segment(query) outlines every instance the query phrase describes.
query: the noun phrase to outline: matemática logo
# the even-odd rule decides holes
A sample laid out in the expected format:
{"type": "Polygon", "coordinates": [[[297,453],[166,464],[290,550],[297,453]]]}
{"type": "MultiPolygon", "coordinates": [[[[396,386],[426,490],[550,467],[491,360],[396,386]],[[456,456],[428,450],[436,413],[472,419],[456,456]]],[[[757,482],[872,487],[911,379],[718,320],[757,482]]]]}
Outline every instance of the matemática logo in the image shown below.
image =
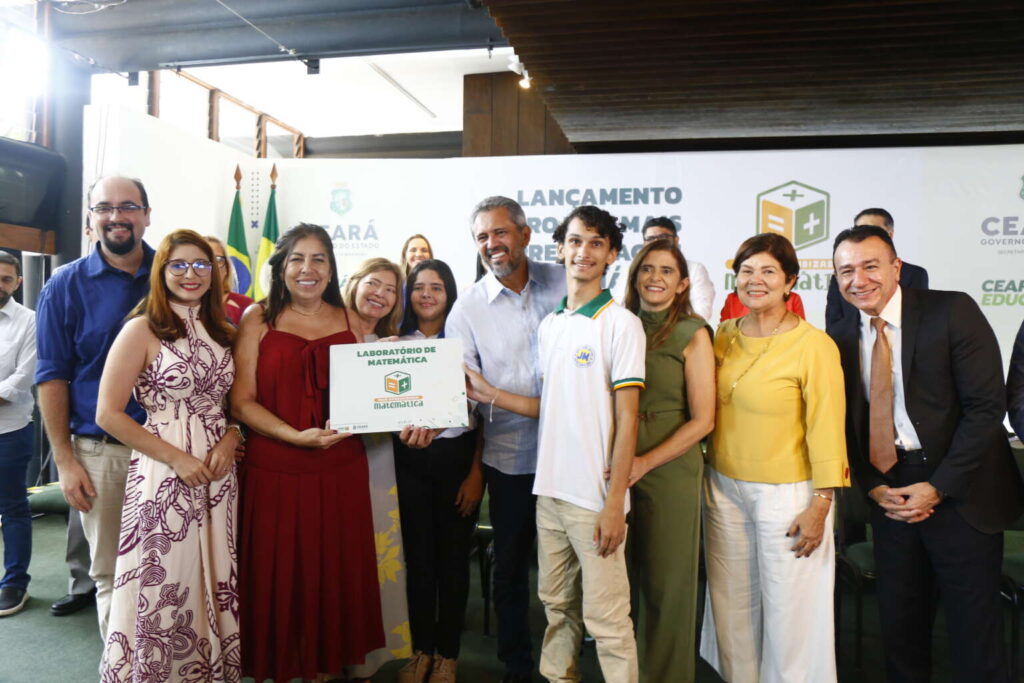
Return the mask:
{"type": "Polygon", "coordinates": [[[406,393],[411,390],[411,375],[408,373],[398,371],[385,375],[385,391],[390,394],[399,395],[406,393]]]}
{"type": "Polygon", "coordinates": [[[827,192],[796,181],[792,181],[757,194],[757,233],[777,233],[789,239],[794,246],[798,250],[826,240],[829,235],[830,196],[827,192]]]}

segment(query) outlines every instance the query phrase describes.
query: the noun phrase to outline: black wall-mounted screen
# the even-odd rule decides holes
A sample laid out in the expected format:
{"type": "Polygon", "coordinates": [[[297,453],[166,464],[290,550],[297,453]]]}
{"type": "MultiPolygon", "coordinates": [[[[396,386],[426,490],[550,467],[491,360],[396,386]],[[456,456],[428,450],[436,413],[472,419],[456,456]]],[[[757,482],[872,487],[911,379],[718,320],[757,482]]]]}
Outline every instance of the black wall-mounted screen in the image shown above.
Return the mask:
{"type": "Polygon", "coordinates": [[[0,222],[49,230],[57,229],[61,194],[65,176],[65,160],[62,156],[39,146],[0,137],[0,222]]]}

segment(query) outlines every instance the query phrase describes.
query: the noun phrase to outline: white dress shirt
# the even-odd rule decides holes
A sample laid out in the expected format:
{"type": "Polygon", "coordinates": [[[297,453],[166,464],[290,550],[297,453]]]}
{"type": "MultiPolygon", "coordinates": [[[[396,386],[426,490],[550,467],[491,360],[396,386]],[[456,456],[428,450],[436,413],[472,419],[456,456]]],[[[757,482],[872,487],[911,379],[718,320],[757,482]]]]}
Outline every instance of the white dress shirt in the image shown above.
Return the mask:
{"type": "Polygon", "coordinates": [[[688,259],[686,260],[690,282],[690,301],[694,312],[706,321],[710,322],[713,309],[715,294],[714,286],[706,268],[703,264],[688,259]]]}
{"type": "MultiPolygon", "coordinates": [[[[561,265],[528,261],[529,280],[521,292],[517,293],[503,286],[490,271],[458,298],[446,321],[445,337],[462,339],[464,350],[464,360],[469,367],[480,372],[492,385],[506,392],[534,397],[541,396],[541,372],[537,364],[537,332],[543,318],[555,308],[566,294],[565,270],[561,265]]],[[[532,474],[536,471],[538,420],[486,405],[482,417],[484,436],[483,463],[505,474],[515,475],[532,474]]]]}
{"type": "Polygon", "coordinates": [[[31,391],[34,380],[36,361],[36,333],[35,312],[19,304],[12,297],[0,311],[0,397],[8,402],[0,405],[0,433],[8,433],[22,428],[31,421],[34,400],[31,391]]]}
{"type": "MultiPolygon", "coordinates": [[[[893,411],[897,447],[906,450],[917,450],[921,448],[921,443],[906,409],[902,365],[902,289],[899,286],[879,316],[886,322],[884,330],[889,343],[892,357],[893,411]]],[[[870,382],[872,353],[875,340],[875,332],[871,322],[872,316],[860,310],[860,348],[861,372],[866,396],[870,396],[870,382]]]]}

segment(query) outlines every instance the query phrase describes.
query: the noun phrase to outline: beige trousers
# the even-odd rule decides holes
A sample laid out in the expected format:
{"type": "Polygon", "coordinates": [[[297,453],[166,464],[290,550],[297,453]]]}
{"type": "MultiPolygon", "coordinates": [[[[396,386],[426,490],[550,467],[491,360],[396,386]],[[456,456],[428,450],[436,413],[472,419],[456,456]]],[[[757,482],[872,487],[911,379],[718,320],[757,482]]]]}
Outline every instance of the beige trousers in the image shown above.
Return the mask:
{"type": "Polygon", "coordinates": [[[538,496],[536,513],[539,553],[538,595],[545,608],[548,623],[542,646],[540,672],[549,682],[580,681],[577,662],[584,626],[595,639],[598,658],[604,679],[610,683],[636,683],[638,679],[637,651],[630,611],[630,591],[624,553],[625,542],[611,555],[603,558],[597,554],[593,536],[599,514],[556,498],[538,496]]]}
{"type": "Polygon", "coordinates": [[[91,501],[92,506],[89,512],[81,514],[82,527],[89,545],[91,563],[89,573],[96,585],[96,604],[101,639],[105,642],[110,611],[116,560],[119,546],[121,515],[128,471],[132,450],[126,446],[108,443],[84,437],[73,437],[74,454],[89,476],[97,494],[91,501]]]}

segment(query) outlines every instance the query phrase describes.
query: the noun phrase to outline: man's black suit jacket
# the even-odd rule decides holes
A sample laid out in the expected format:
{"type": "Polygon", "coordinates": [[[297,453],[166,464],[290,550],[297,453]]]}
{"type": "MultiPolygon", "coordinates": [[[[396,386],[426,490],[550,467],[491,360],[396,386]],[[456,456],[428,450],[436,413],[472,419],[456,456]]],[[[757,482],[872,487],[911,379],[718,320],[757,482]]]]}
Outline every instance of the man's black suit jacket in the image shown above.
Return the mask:
{"type": "Polygon", "coordinates": [[[1009,417],[1012,428],[1019,438],[1024,442],[1024,321],[1017,334],[1011,357],[1010,366],[1007,380],[1008,408],[1009,417]]]}
{"type": "MultiPolygon", "coordinates": [[[[826,323],[826,330],[828,330],[842,318],[852,315],[857,318],[857,309],[843,298],[839,292],[837,279],[833,277],[830,282],[827,294],[825,315],[826,323]]],[[[903,261],[900,276],[900,286],[904,288],[928,289],[929,285],[928,272],[923,268],[903,261]]]]}
{"type": "MultiPolygon", "coordinates": [[[[1006,410],[1006,395],[998,341],[975,301],[962,292],[902,289],[901,356],[906,409],[929,460],[936,465],[929,482],[946,495],[967,523],[982,532],[995,533],[1003,530],[1024,511],[1024,484],[1011,454],[1003,420],[1006,410]]],[[[893,483],[868,462],[868,403],[864,391],[860,363],[860,314],[843,317],[829,332],[840,350],[847,398],[847,436],[848,458],[859,486],[865,494],[875,486],[893,483]]]]}

